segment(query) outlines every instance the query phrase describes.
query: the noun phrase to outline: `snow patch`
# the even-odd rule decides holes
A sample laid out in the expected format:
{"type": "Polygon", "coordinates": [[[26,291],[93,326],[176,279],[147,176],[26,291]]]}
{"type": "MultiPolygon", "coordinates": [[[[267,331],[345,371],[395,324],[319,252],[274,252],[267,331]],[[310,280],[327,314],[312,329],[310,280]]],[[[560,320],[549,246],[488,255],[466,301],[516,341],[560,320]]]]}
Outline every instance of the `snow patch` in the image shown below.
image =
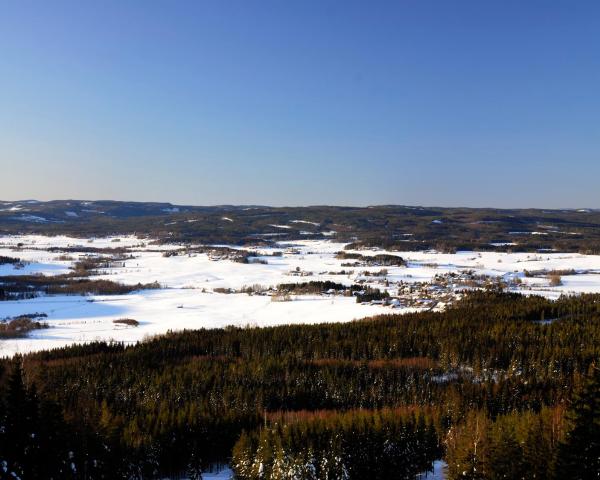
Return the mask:
{"type": "Polygon", "coordinates": [[[291,220],[290,223],[297,223],[308,224],[316,226],[318,226],[321,224],[317,222],[315,222],[304,220],[291,220]]]}
{"type": "Polygon", "coordinates": [[[43,217],[38,216],[34,215],[28,215],[24,214],[19,217],[13,217],[13,219],[20,221],[30,222],[35,223],[47,223],[50,221],[49,220],[43,217]]]}

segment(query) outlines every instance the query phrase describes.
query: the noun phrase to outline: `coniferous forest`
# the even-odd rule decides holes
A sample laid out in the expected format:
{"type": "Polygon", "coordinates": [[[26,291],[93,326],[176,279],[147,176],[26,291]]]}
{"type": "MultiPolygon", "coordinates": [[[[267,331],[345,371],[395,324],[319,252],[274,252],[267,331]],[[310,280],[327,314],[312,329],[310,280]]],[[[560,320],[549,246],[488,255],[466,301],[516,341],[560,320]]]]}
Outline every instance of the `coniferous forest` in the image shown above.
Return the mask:
{"type": "MultiPolygon", "coordinates": [[[[534,252],[552,250],[564,252],[599,253],[600,229],[600,210],[574,210],[420,207],[392,205],[361,207],[314,206],[308,207],[228,206],[184,206],[165,203],[102,201],[70,201],[26,202],[27,214],[35,216],[34,221],[8,208],[0,209],[0,234],[63,234],[75,236],[105,236],[115,234],[143,234],[149,238],[170,242],[213,244],[255,244],[259,241],[270,244],[274,241],[272,234],[277,232],[277,240],[303,239],[307,230],[315,238],[329,238],[326,233],[334,231],[337,241],[352,242],[351,247],[378,247],[398,251],[435,249],[450,252],[461,250],[534,252]],[[543,229],[543,235],[532,235],[541,226],[556,226],[543,229]],[[290,228],[280,229],[272,225],[285,224],[290,228]],[[73,212],[77,215],[65,216],[65,211],[73,212]],[[306,219],[300,223],[294,223],[294,219],[306,219]],[[232,221],[222,221],[224,215],[232,221]]],[[[22,208],[17,201],[14,208],[22,208]]]]}
{"type": "Polygon", "coordinates": [[[412,479],[438,459],[446,459],[449,479],[595,479],[600,470],[600,295],[584,295],[553,300],[489,291],[471,293],[447,311],[382,316],[344,324],[292,325],[269,328],[230,328],[172,333],[134,345],[95,343],[5,359],[0,362],[0,479],[114,479],[201,478],[201,470],[216,463],[231,465],[238,479],[412,479]]]}
{"type": "Polygon", "coordinates": [[[600,1],[515,1],[127,0],[0,0],[0,480],[600,480],[600,1]]]}

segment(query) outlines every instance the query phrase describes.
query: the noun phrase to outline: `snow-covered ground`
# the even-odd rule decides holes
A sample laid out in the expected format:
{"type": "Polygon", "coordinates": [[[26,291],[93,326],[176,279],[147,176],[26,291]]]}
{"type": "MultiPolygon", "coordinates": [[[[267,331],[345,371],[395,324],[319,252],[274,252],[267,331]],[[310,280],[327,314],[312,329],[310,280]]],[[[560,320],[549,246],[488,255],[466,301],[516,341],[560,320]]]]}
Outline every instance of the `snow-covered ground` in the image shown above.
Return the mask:
{"type": "MultiPolygon", "coordinates": [[[[436,460],[433,464],[433,470],[421,473],[416,476],[415,480],[444,480],[446,477],[446,470],[447,464],[442,460],[436,460]]],[[[225,468],[217,472],[203,472],[201,477],[205,480],[231,480],[233,477],[233,471],[229,468],[225,468]]]]}
{"type": "MultiPolygon", "coordinates": [[[[233,471],[228,467],[224,467],[221,469],[216,469],[204,472],[202,472],[202,480],[232,480],[234,475],[233,471]]],[[[178,477],[178,480],[186,480],[186,477],[178,477]]],[[[170,480],[168,477],[162,480],[170,480]]]]}
{"type": "Polygon", "coordinates": [[[289,302],[272,302],[269,296],[250,296],[246,294],[235,294],[203,293],[197,290],[185,289],[144,290],[127,295],[86,297],[65,295],[39,298],[22,301],[0,302],[0,317],[23,315],[39,312],[48,313],[46,320],[52,328],[33,331],[27,338],[13,339],[0,341],[0,355],[9,355],[62,346],[75,342],[83,343],[98,340],[115,340],[133,343],[153,335],[175,330],[223,327],[229,325],[269,326],[291,323],[343,322],[366,316],[389,312],[384,306],[358,306],[352,297],[338,297],[303,296],[289,302]],[[131,327],[115,324],[113,320],[125,318],[135,319],[140,322],[139,326],[131,327]]]}
{"type": "Polygon", "coordinates": [[[164,251],[179,249],[180,245],[153,245],[150,240],[133,237],[82,239],[81,238],[32,236],[0,237],[0,256],[17,257],[25,262],[24,266],[1,265],[0,275],[42,274],[51,275],[66,273],[83,252],[49,252],[50,247],[90,248],[126,248],[133,257],[116,267],[105,269],[92,278],[103,278],[127,284],[159,282],[164,288],[111,296],[48,296],[25,300],[0,302],[0,319],[36,313],[45,313],[50,328],[34,331],[26,338],[0,341],[0,355],[8,355],[97,340],[137,341],[172,330],[221,327],[229,325],[249,325],[266,326],[293,323],[345,322],[377,314],[419,310],[413,307],[392,308],[388,306],[357,304],[354,298],[334,295],[297,296],[286,302],[274,302],[269,295],[227,294],[214,291],[225,288],[238,290],[245,286],[274,287],[281,283],[327,280],[348,285],[364,280],[368,285],[394,293],[400,283],[429,282],[438,274],[471,270],[479,274],[507,279],[519,277],[522,283],[514,289],[556,298],[562,294],[600,291],[600,256],[558,253],[529,253],[461,252],[454,254],[431,252],[385,252],[381,250],[364,250],[356,252],[366,256],[387,253],[401,256],[409,262],[407,267],[386,267],[387,276],[365,276],[364,272],[378,273],[383,267],[341,267],[351,261],[334,258],[345,244],[324,240],[306,240],[277,244],[276,248],[252,250],[261,262],[244,264],[225,259],[215,260],[204,254],[165,256],[164,251]],[[562,276],[562,285],[552,287],[544,276],[526,277],[524,271],[572,270],[577,274],[562,276]],[[140,326],[132,327],[114,324],[113,319],[134,318],[140,326]]]}
{"type": "Polygon", "coordinates": [[[228,468],[223,469],[217,472],[202,472],[202,480],[231,480],[233,477],[233,471],[228,468]]]}
{"type": "Polygon", "coordinates": [[[441,460],[437,460],[433,462],[433,470],[421,473],[417,475],[415,480],[442,480],[446,479],[447,475],[446,476],[447,470],[447,465],[445,461],[441,460]]]}

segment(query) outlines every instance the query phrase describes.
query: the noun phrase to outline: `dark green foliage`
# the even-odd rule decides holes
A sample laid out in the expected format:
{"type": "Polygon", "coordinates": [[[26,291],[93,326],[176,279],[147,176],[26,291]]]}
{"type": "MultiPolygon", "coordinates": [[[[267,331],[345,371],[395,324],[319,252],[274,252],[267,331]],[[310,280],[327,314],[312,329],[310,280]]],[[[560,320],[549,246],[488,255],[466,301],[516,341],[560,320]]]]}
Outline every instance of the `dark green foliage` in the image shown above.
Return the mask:
{"type": "MultiPolygon", "coordinates": [[[[342,464],[333,461],[351,450],[357,454],[346,466],[346,474],[363,479],[365,470],[411,472],[434,459],[434,445],[445,444],[453,478],[499,478],[492,475],[551,478],[559,443],[565,431],[561,407],[581,385],[592,364],[600,357],[600,295],[585,295],[552,301],[533,296],[481,292],[473,293],[446,312],[383,316],[345,324],[291,325],[269,328],[232,328],[171,333],[133,346],[96,343],[31,354],[22,359],[23,375],[8,360],[0,360],[0,372],[14,372],[0,377],[3,423],[10,432],[16,432],[12,451],[6,435],[0,439],[5,458],[16,468],[40,468],[41,463],[23,455],[49,450],[47,471],[60,471],[72,463],[81,478],[122,478],[153,478],[193,473],[213,462],[227,462],[235,445],[236,462],[252,462],[260,450],[272,463],[288,451],[304,465],[327,463],[342,474],[342,464]],[[381,442],[398,438],[400,428],[406,428],[406,442],[389,444],[388,454],[381,457],[381,442]],[[355,431],[365,448],[347,447],[355,431]],[[59,432],[60,439],[42,448],[51,432],[59,432]],[[312,450],[296,448],[304,442],[313,446],[312,450]],[[548,325],[538,322],[542,318],[557,319],[548,325]],[[427,440],[412,438],[427,432],[427,440]]],[[[574,429],[569,440],[590,431],[574,429]]],[[[596,390],[587,388],[581,398],[591,398],[596,390]]]]}
{"type": "Polygon", "coordinates": [[[593,367],[581,390],[576,395],[567,415],[571,428],[566,437],[564,443],[560,446],[558,462],[558,478],[581,480],[600,477],[600,369],[593,367]]]}
{"type": "Polygon", "coordinates": [[[330,281],[309,281],[311,282],[297,283],[288,283],[280,284],[276,287],[278,291],[296,294],[318,294],[326,292],[330,290],[341,291],[349,290],[349,288],[342,284],[330,281]]]}
{"type": "Polygon", "coordinates": [[[63,418],[62,413],[56,404],[40,399],[35,387],[25,388],[20,357],[15,357],[7,382],[5,395],[2,401],[0,411],[0,461],[5,463],[0,478],[14,478],[15,475],[24,479],[65,479],[76,478],[76,471],[81,459],[76,459],[73,449],[76,444],[63,418]]]}
{"type": "Polygon", "coordinates": [[[351,286],[346,286],[342,284],[330,281],[309,281],[311,282],[279,284],[277,290],[284,293],[300,295],[305,294],[318,294],[325,293],[331,290],[349,295],[355,295],[357,303],[385,300],[390,297],[388,291],[382,291],[376,288],[355,284],[351,286]]]}
{"type": "Polygon", "coordinates": [[[376,288],[368,287],[364,287],[355,293],[357,303],[379,301],[389,298],[389,294],[386,290],[382,291],[376,288]]]}
{"type": "Polygon", "coordinates": [[[337,252],[336,258],[346,260],[346,259],[357,260],[366,266],[405,266],[406,264],[403,258],[397,255],[386,254],[364,255],[356,253],[352,253],[344,251],[337,252]]]}
{"type": "Polygon", "coordinates": [[[118,295],[127,294],[137,290],[152,289],[157,289],[161,286],[156,282],[146,284],[126,285],[108,280],[92,280],[85,277],[81,278],[69,274],[52,276],[38,275],[0,276],[0,300],[30,298],[41,293],[50,294],[89,295],[118,295]]]}
{"type": "Polygon", "coordinates": [[[7,234],[23,233],[68,234],[79,236],[144,233],[150,237],[164,240],[212,244],[271,243],[275,237],[263,234],[277,233],[276,240],[289,240],[306,238],[303,232],[309,231],[313,238],[326,238],[322,232],[336,231],[336,240],[354,242],[354,247],[382,247],[401,251],[435,249],[450,252],[464,249],[530,251],[554,249],[560,251],[591,253],[600,251],[600,211],[548,210],[525,209],[517,210],[411,207],[403,206],[343,207],[321,206],[290,208],[231,206],[218,206],[210,207],[186,206],[174,207],[168,204],[101,201],[91,204],[75,201],[54,201],[27,205],[28,214],[46,218],[46,223],[30,223],[20,219],[21,214],[10,211],[0,212],[0,233],[7,234]],[[65,211],[75,211],[79,217],[65,217],[65,211]],[[531,235],[541,228],[546,235],[531,235]],[[291,227],[287,229],[272,227],[281,224],[291,227]],[[315,223],[295,223],[299,219],[315,223]],[[233,221],[223,221],[224,215],[233,221]],[[492,243],[505,244],[496,247],[492,243]]]}
{"type": "Polygon", "coordinates": [[[558,480],[572,478],[555,474],[555,459],[559,442],[564,435],[564,422],[561,406],[549,408],[545,407],[539,412],[514,412],[491,419],[485,412],[475,410],[468,413],[463,421],[451,427],[445,440],[449,479],[484,479],[488,480],[505,479],[521,480],[540,479],[554,479],[558,480]]]}
{"type": "Polygon", "coordinates": [[[9,257],[5,256],[0,256],[0,265],[9,264],[16,264],[20,263],[21,260],[18,258],[9,257]]]}
{"type": "Polygon", "coordinates": [[[439,438],[432,421],[421,416],[415,418],[414,413],[389,410],[377,411],[353,411],[344,413],[317,415],[304,414],[287,423],[278,423],[250,434],[243,433],[233,450],[232,465],[239,480],[307,478],[340,480],[369,478],[376,479],[413,479],[418,472],[429,469],[433,460],[441,456],[439,438]]]}

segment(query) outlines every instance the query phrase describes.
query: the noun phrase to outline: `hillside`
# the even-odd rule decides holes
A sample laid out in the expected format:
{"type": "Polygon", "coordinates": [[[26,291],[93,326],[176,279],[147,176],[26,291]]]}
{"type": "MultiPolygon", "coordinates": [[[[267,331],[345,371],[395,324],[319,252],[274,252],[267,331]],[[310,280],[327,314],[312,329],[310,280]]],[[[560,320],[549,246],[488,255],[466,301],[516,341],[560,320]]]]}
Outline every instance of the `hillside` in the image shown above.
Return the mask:
{"type": "Polygon", "coordinates": [[[266,244],[281,240],[331,238],[365,247],[375,246],[395,250],[425,250],[433,248],[441,251],[470,250],[532,251],[551,250],[567,252],[600,253],[600,210],[561,210],[521,209],[517,210],[394,206],[353,207],[320,206],[298,207],[236,206],[188,206],[165,203],[99,201],[62,201],[40,202],[30,200],[18,202],[0,202],[0,234],[36,233],[47,234],[69,234],[75,236],[103,236],[115,234],[139,234],[168,241],[245,244],[266,244]]]}

